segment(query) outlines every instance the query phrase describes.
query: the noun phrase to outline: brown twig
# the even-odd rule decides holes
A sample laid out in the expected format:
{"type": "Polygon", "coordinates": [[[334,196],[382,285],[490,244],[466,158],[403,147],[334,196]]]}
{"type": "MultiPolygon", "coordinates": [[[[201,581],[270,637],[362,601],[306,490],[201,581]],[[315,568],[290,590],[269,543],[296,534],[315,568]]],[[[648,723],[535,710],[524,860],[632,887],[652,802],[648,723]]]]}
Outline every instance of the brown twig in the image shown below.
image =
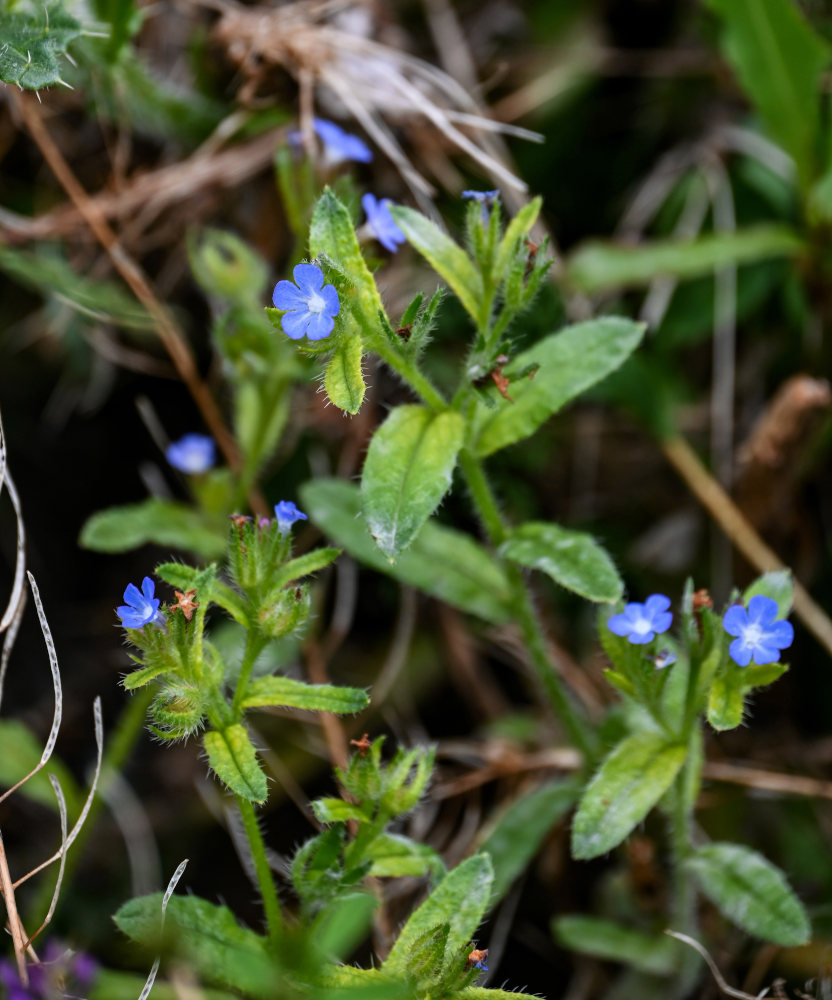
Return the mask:
{"type": "Polygon", "coordinates": [[[0,890],[5,904],[8,920],[8,927],[11,934],[20,981],[24,987],[28,985],[28,975],[25,959],[25,950],[28,939],[17,910],[14,888],[7,861],[2,836],[0,834],[0,890]]]}
{"type": "MultiPolygon", "coordinates": [[[[723,488],[711,475],[693,450],[681,436],[675,435],[662,441],[662,451],[696,497],[714,519],[732,543],[759,572],[787,569],[786,564],[766,544],[723,488]]],[[[797,616],[827,651],[832,655],[832,621],[797,580],[794,580],[794,609],[797,616]]]]}
{"type": "MultiPolygon", "coordinates": [[[[159,301],[140,267],[122,246],[100,209],[83,188],[44,124],[37,107],[31,98],[8,90],[8,94],[47,163],[96,238],[107,253],[116,269],[154,320],[157,334],[200,411],[232,470],[240,471],[242,463],[235,441],[226,427],[222,414],[212,394],[201,378],[183,333],[159,301]]],[[[267,516],[266,504],[259,492],[252,490],[248,498],[252,509],[261,516],[267,516]]]]}

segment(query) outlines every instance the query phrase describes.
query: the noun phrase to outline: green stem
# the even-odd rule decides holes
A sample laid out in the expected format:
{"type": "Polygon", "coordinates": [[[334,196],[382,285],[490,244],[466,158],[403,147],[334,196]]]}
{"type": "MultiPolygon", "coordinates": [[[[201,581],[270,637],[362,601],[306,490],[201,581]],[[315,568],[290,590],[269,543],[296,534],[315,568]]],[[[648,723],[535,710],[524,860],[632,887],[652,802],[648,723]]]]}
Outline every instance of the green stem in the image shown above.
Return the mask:
{"type": "Polygon", "coordinates": [[[396,352],[389,343],[376,334],[373,340],[373,349],[386,364],[400,375],[422,399],[429,408],[436,411],[445,411],[449,406],[444,398],[413,361],[396,352]]]}
{"type": "Polygon", "coordinates": [[[238,806],[250,847],[256,875],[263,903],[269,939],[273,944],[279,940],[283,927],[280,904],[272,872],[268,862],[264,843],[253,805],[246,799],[237,795],[238,806]]]}
{"type": "Polygon", "coordinates": [[[256,634],[254,628],[248,628],[246,636],[246,642],[239,675],[235,688],[232,703],[232,712],[235,718],[239,718],[241,711],[241,705],[246,693],[255,661],[262,651],[266,644],[266,640],[256,634]]]}
{"type": "MultiPolygon", "coordinates": [[[[555,712],[565,727],[573,744],[579,749],[587,761],[593,761],[597,755],[596,742],[589,726],[579,715],[550,658],[541,625],[533,604],[523,573],[515,564],[505,561],[504,565],[512,590],[514,613],[530,655],[532,665],[555,712]]],[[[492,544],[497,547],[506,539],[507,529],[481,464],[466,448],[460,454],[460,462],[474,505],[492,544]]]]}
{"type": "MultiPolygon", "coordinates": [[[[697,934],[696,887],[686,862],[693,848],[693,807],[696,795],[692,787],[698,788],[699,780],[697,771],[699,758],[698,743],[700,736],[699,730],[691,729],[688,734],[688,753],[685,764],[675,780],[672,794],[673,798],[670,819],[670,840],[672,864],[672,900],[670,918],[670,928],[695,938],[697,934]]],[[[680,952],[680,964],[674,982],[673,997],[683,997],[688,995],[698,975],[699,963],[696,954],[685,945],[680,952]]]]}

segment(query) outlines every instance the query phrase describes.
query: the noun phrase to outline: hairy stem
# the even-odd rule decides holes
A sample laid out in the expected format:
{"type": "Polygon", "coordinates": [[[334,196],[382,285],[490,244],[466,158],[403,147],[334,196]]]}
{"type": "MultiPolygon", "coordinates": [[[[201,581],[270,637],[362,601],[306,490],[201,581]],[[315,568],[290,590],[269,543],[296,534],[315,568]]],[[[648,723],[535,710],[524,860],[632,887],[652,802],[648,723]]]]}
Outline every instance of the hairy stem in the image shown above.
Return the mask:
{"type": "Polygon", "coordinates": [[[232,712],[235,718],[239,718],[243,699],[246,693],[255,661],[266,645],[266,641],[250,628],[246,634],[246,641],[239,676],[234,691],[232,703],[232,712]]]}
{"type": "Polygon", "coordinates": [[[274,879],[267,858],[265,845],[253,806],[247,799],[237,795],[238,806],[251,851],[255,872],[263,903],[269,939],[273,944],[281,937],[283,926],[280,904],[274,879]]]}
{"type": "Polygon", "coordinates": [[[385,363],[405,380],[429,408],[435,411],[443,411],[447,409],[448,405],[445,399],[418,367],[415,362],[399,354],[380,336],[375,336],[373,345],[373,349],[385,363]]]}
{"type": "MultiPolygon", "coordinates": [[[[591,762],[597,755],[595,741],[588,725],[580,716],[564,686],[549,653],[540,621],[536,612],[522,570],[506,561],[504,565],[512,590],[515,619],[520,628],[529,653],[532,666],[554,711],[565,727],[574,746],[591,762]]],[[[507,529],[481,463],[466,448],[460,454],[460,464],[466,479],[475,508],[493,545],[498,546],[506,539],[507,529]]]]}

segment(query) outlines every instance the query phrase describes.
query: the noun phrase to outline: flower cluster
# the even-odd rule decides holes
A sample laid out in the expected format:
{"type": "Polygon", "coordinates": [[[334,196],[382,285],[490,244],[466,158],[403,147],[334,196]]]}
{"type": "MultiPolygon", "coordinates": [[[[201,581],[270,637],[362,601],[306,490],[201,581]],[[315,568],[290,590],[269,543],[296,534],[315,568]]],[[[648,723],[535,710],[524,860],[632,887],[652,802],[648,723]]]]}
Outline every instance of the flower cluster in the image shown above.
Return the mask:
{"type": "MultiPolygon", "coordinates": [[[[792,645],[794,630],[789,622],[778,618],[779,609],[776,601],[762,595],[755,595],[750,599],[747,610],[743,605],[733,605],[724,613],[723,628],[731,636],[735,637],[729,648],[729,655],[740,667],[747,667],[752,661],[759,666],[779,661],[781,650],[792,645]]],[[[633,644],[646,644],[669,629],[672,622],[669,597],[654,593],[643,604],[635,602],[626,605],[623,612],[610,617],[606,625],[615,635],[624,636],[633,644]]],[[[661,666],[670,665],[666,660],[661,666]]]]}

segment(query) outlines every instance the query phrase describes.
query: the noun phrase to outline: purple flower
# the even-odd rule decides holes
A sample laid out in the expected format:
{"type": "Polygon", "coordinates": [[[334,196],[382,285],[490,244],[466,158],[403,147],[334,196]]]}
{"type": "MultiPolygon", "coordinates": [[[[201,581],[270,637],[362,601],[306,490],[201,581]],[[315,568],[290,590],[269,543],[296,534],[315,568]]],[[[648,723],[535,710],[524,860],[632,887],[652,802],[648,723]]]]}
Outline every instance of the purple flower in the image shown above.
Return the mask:
{"type": "Polygon", "coordinates": [[[286,534],[290,532],[294,523],[299,520],[307,520],[307,515],[298,509],[292,501],[282,500],[274,508],[279,530],[281,534],[286,534]]]}
{"type": "Polygon", "coordinates": [[[669,598],[660,594],[653,594],[643,603],[630,603],[625,606],[623,613],[613,615],[607,622],[608,627],[614,634],[627,637],[629,642],[635,644],[646,644],[653,640],[656,634],[666,632],[672,623],[672,613],[667,611],[671,603],[669,598]]]}
{"type": "Polygon", "coordinates": [[[734,605],[727,610],[723,619],[723,627],[729,635],[736,636],[729,649],[730,657],[741,667],[747,667],[753,658],[755,664],[762,665],[777,662],[780,657],[780,651],[792,644],[794,634],[792,625],[787,620],[777,620],[778,608],[776,601],[762,595],[755,595],[750,599],[747,610],[741,605],[734,605]]]}
{"type": "Polygon", "coordinates": [[[329,336],[334,327],[334,317],[340,312],[340,304],[336,288],[331,284],[323,284],[323,272],[317,265],[302,263],[295,266],[293,273],[295,284],[288,280],[280,280],[274,289],[273,300],[275,308],[286,311],[281,320],[283,330],[290,339],[297,340],[306,335],[313,341],[321,340],[329,336]]]}
{"type": "Polygon", "coordinates": [[[141,590],[132,583],[128,584],[124,594],[125,605],[120,606],[116,609],[116,613],[121,619],[124,628],[140,628],[149,623],[154,622],[158,624],[164,624],[164,617],[159,610],[160,599],[154,597],[155,587],[153,580],[149,577],[144,577],[141,590]]]}
{"type": "Polygon", "coordinates": [[[92,957],[82,953],[74,954],[55,941],[50,941],[46,948],[42,963],[27,965],[29,984],[26,988],[21,983],[16,967],[6,960],[0,960],[0,979],[6,1000],[52,1000],[56,997],[74,994],[78,992],[85,993],[95,980],[98,970],[98,964],[92,957]]]}
{"type": "Polygon", "coordinates": [[[177,441],[170,444],[165,451],[166,458],[170,465],[182,472],[190,474],[197,474],[205,472],[215,464],[216,458],[216,448],[214,440],[209,436],[196,433],[188,433],[177,441]]]}
{"type": "Polygon", "coordinates": [[[316,133],[324,146],[325,156],[328,163],[333,166],[347,160],[367,163],[371,161],[373,157],[371,150],[360,138],[345,131],[333,122],[325,119],[315,118],[313,122],[316,133]]]}
{"type": "Polygon", "coordinates": [[[392,202],[388,199],[377,200],[370,192],[362,196],[362,206],[367,216],[367,223],[376,240],[390,252],[394,253],[398,249],[398,245],[406,241],[405,235],[394,221],[389,209],[392,202]]]}

